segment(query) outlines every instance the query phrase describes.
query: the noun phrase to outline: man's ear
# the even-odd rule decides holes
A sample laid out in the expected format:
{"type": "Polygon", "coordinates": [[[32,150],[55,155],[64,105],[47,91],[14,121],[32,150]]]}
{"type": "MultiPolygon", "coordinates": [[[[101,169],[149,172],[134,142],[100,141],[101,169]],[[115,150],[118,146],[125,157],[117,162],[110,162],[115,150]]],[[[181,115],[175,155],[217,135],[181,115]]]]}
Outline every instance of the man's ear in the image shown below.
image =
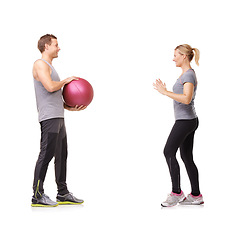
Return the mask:
{"type": "Polygon", "coordinates": [[[45,50],[48,50],[49,46],[48,44],[45,44],[45,50]]]}

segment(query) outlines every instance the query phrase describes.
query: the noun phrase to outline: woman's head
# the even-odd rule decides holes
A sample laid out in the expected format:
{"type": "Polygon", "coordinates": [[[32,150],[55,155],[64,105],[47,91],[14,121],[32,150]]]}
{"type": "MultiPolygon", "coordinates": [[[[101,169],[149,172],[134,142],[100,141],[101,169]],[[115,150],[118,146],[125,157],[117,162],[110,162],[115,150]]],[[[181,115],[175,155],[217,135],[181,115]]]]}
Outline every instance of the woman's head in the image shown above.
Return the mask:
{"type": "Polygon", "coordinates": [[[195,55],[195,61],[198,66],[199,64],[200,51],[196,48],[192,48],[190,45],[186,44],[181,44],[183,45],[180,45],[175,48],[174,57],[173,61],[175,61],[177,67],[181,67],[182,66],[184,62],[188,61],[190,63],[195,55]]]}

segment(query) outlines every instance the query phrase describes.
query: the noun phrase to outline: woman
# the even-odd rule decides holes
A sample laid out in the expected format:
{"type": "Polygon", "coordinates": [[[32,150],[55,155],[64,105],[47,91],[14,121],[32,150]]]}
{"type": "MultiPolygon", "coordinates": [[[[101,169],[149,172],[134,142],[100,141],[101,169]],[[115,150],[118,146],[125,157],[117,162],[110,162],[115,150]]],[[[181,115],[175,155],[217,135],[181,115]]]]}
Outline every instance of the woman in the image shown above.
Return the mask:
{"type": "Polygon", "coordinates": [[[194,105],[194,101],[197,88],[197,81],[195,73],[190,64],[195,54],[195,61],[198,66],[200,52],[197,48],[193,48],[187,44],[176,46],[174,53],[174,57],[173,61],[176,63],[176,67],[182,67],[182,73],[173,87],[173,92],[168,91],[165,84],[159,79],[153,84],[155,89],[160,93],[174,100],[174,107],[175,119],[176,121],[169,136],[164,149],[164,153],[170,172],[172,183],[172,192],[169,194],[167,199],[161,205],[164,207],[170,207],[178,204],[189,205],[199,205],[204,203],[199,189],[198,170],[193,160],[193,153],[192,155],[194,135],[198,125],[198,118],[195,111],[194,105]],[[180,169],[176,157],[176,153],[179,147],[180,149],[180,154],[187,170],[191,185],[192,191],[186,198],[180,186],[180,169]]]}

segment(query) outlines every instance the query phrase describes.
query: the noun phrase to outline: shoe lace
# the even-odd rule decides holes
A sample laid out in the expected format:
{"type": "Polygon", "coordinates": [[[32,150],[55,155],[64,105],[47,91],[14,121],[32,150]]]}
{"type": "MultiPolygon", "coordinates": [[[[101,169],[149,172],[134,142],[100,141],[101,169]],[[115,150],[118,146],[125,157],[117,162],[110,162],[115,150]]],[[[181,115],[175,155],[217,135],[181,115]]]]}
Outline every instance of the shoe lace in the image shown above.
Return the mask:
{"type": "Polygon", "coordinates": [[[49,196],[44,193],[41,195],[44,196],[46,198],[50,199],[49,196]]]}
{"type": "Polygon", "coordinates": [[[168,202],[173,200],[175,197],[171,192],[170,194],[168,194],[166,201],[168,202]]]}

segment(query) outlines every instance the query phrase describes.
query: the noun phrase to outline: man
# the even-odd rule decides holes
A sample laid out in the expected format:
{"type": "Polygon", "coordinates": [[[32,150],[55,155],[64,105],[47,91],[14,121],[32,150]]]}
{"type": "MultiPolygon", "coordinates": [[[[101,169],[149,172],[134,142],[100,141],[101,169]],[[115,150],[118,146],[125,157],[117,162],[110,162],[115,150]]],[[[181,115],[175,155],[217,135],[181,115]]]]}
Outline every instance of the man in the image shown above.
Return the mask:
{"type": "Polygon", "coordinates": [[[64,108],[71,111],[77,111],[84,110],[86,106],[80,106],[70,107],[63,103],[61,89],[64,85],[69,83],[73,80],[77,80],[76,77],[70,77],[61,81],[55,69],[53,68],[52,63],[53,59],[58,57],[58,53],[60,50],[57,39],[54,35],[47,34],[42,36],[38,42],[38,48],[42,54],[42,58],[36,61],[33,66],[33,75],[37,106],[41,128],[41,145],[40,152],[35,169],[33,187],[34,194],[32,198],[32,206],[49,206],[53,207],[59,204],[79,204],[83,203],[83,200],[75,198],[68,190],[66,182],[66,171],[67,149],[67,142],[64,118],[64,108]],[[56,200],[57,202],[51,200],[44,192],[43,185],[49,163],[54,156],[55,158],[55,176],[58,192],[56,200]]]}

